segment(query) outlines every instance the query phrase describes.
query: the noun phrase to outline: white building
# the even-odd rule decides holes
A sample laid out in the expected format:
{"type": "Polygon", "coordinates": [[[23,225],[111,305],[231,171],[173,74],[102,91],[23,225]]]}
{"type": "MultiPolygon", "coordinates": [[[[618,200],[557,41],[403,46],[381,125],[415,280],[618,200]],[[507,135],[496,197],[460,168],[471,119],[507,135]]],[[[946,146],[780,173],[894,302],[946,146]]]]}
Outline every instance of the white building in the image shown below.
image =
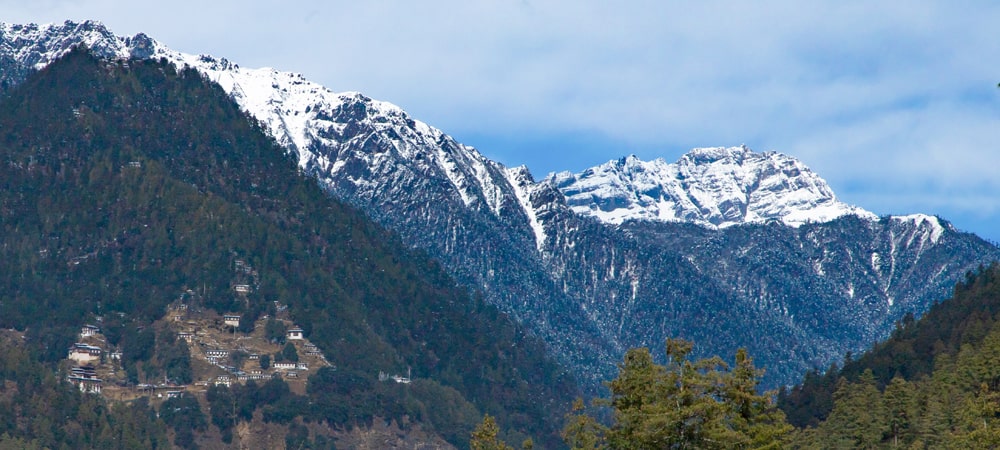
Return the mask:
{"type": "Polygon", "coordinates": [[[217,349],[215,350],[210,350],[206,351],[207,358],[214,359],[220,359],[225,358],[229,356],[229,350],[224,350],[217,349]]]}
{"type": "Polygon", "coordinates": [[[68,377],[68,381],[79,388],[81,392],[88,393],[93,393],[100,394],[102,390],[102,381],[96,375],[96,370],[92,365],[73,367],[68,377]]]}
{"type": "Polygon", "coordinates": [[[89,324],[82,327],[80,334],[81,337],[88,337],[93,336],[100,333],[100,328],[96,326],[90,325],[89,324]]]}
{"type": "Polygon", "coordinates": [[[223,316],[223,321],[226,326],[238,327],[240,322],[241,316],[233,314],[228,314],[223,316]]]}
{"type": "Polygon", "coordinates": [[[99,361],[102,353],[102,348],[81,343],[76,343],[69,349],[67,358],[82,364],[90,363],[95,361],[99,361]]]}

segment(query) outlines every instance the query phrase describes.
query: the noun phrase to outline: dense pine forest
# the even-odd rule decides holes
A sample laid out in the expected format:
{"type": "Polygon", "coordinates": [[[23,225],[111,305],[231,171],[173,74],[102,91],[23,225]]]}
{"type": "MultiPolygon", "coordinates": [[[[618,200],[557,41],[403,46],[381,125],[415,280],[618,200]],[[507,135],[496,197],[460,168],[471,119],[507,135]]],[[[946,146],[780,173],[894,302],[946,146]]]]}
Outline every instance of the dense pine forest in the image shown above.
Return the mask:
{"type": "MultiPolygon", "coordinates": [[[[116,441],[122,448],[161,447],[168,441],[187,447],[232,441],[232,427],[259,415],[319,449],[334,444],[302,424],[317,423],[340,429],[383,421],[423,426],[461,448],[467,446],[470,432],[486,412],[496,418],[505,435],[518,442],[529,437],[543,446],[559,446],[562,418],[577,390],[573,378],[545,356],[543,345],[475,294],[457,287],[431,258],[407,250],[397,238],[351,208],[328,197],[221,90],[190,69],[177,69],[164,61],[103,61],[80,49],[49,66],[6,94],[0,109],[0,326],[24,333],[23,351],[2,352],[38,363],[9,362],[1,368],[0,401],[17,403],[0,414],[0,434],[5,440],[50,448],[113,448],[98,437],[123,430],[122,418],[147,421],[128,428],[136,438],[116,441]],[[177,301],[221,313],[242,314],[242,332],[280,303],[332,365],[311,375],[306,395],[291,394],[281,381],[213,388],[199,401],[205,416],[167,414],[160,404],[113,405],[69,391],[52,377],[83,324],[100,322],[110,344],[119,346],[131,382],[169,377],[186,382],[185,344],[150,325],[177,301]],[[251,295],[233,296],[230,273],[236,260],[252,265],[259,273],[251,295]],[[412,384],[381,383],[376,375],[382,371],[412,372],[412,384]],[[67,415],[36,413],[41,398],[60,397],[46,406],[66,405],[67,415]]],[[[192,403],[175,408],[195,411],[192,403]]]]}
{"type": "Polygon", "coordinates": [[[802,384],[780,394],[779,403],[791,423],[804,428],[796,438],[800,448],[994,448],[1000,445],[1000,344],[1000,328],[997,324],[997,315],[1000,310],[1000,265],[994,264],[967,275],[966,279],[956,285],[953,298],[936,305],[919,320],[905,319],[890,338],[856,359],[848,357],[842,368],[832,367],[824,374],[809,373],[802,384]]]}

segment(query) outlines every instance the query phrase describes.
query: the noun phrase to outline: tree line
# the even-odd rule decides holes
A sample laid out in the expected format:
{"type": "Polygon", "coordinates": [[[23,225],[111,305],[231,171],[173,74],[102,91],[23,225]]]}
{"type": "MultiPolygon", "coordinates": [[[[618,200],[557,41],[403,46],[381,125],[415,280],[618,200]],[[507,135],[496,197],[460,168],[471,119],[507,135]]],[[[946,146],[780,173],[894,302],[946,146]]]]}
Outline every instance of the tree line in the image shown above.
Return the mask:
{"type": "MultiPolygon", "coordinates": [[[[731,366],[717,356],[698,360],[690,360],[693,343],[682,339],[668,339],[666,343],[666,363],[657,364],[648,348],[637,348],[628,351],[618,366],[618,377],[606,383],[611,396],[594,400],[588,408],[581,399],[576,401],[572,412],[567,415],[562,435],[566,444],[572,449],[778,449],[788,445],[792,430],[773,401],[773,393],[757,393],[762,370],[755,367],[751,358],[744,349],[738,350],[731,366]],[[611,416],[609,425],[601,421],[608,412],[611,416]]],[[[513,449],[496,436],[496,423],[487,415],[472,434],[471,448],[476,449],[513,449]]],[[[532,448],[535,443],[525,440],[521,448],[532,448]]]]}

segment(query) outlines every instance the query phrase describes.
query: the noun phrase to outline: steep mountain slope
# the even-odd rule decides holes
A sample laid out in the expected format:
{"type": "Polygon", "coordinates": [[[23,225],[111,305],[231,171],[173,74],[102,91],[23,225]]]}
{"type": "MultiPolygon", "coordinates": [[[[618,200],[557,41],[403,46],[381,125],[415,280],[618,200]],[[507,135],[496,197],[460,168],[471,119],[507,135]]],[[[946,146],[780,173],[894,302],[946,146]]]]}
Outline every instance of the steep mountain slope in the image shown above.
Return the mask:
{"type": "Polygon", "coordinates": [[[558,174],[536,183],[526,168],[506,168],[391,105],[354,93],[336,94],[297,75],[266,69],[244,69],[223,59],[179,54],[144,36],[114,38],[96,23],[31,28],[6,26],[0,48],[9,64],[23,69],[48,58],[34,55],[75,42],[98,43],[106,57],[145,56],[190,66],[218,84],[269,131],[326,190],[354,205],[442,263],[449,272],[537,334],[592,389],[613,375],[613,364],[628,346],[661,347],[664,337],[679,336],[697,340],[704,353],[731,354],[743,344],[768,371],[765,381],[769,387],[792,382],[807,368],[826,365],[847,351],[857,351],[889,333],[892,323],[908,311],[919,314],[945,294],[955,279],[973,267],[1000,257],[1000,251],[977,237],[958,232],[939,218],[920,216],[882,219],[838,201],[825,182],[796,159],[776,153],[756,153],[746,148],[694,150],[675,164],[629,158],[576,174],[558,174]]]}
{"type": "Polygon", "coordinates": [[[977,264],[955,262],[997,259],[997,250],[973,236],[959,233],[935,219],[921,216],[873,221],[849,215],[824,224],[805,224],[797,228],[777,224],[732,226],[717,231],[690,224],[631,221],[611,230],[569,213],[549,222],[551,245],[545,258],[555,276],[564,281],[565,290],[579,295],[592,320],[604,334],[630,346],[643,345],[655,348],[667,337],[681,335],[711,348],[710,353],[725,354],[745,345],[767,369],[766,386],[794,380],[811,367],[824,367],[850,350],[856,352],[885,337],[895,321],[908,312],[922,312],[947,291],[954,280],[977,264]]]}
{"type": "MultiPolygon", "coordinates": [[[[0,104],[0,281],[0,327],[28,330],[29,342],[47,361],[63,359],[74,333],[85,321],[103,319],[131,331],[163,316],[166,305],[184,298],[200,307],[257,318],[275,302],[288,306],[291,316],[336,368],[319,370],[309,381],[309,399],[289,400],[277,421],[301,417],[339,427],[364,426],[377,417],[422,424],[462,447],[483,412],[493,414],[515,438],[531,436],[547,446],[557,442],[562,413],[576,391],[572,378],[545,356],[543,345],[493,307],[459,287],[432,259],[406,249],[399,240],[352,207],[328,197],[220,88],[192,69],[175,70],[171,63],[149,60],[107,61],[76,50],[15,87],[0,104]],[[231,276],[236,258],[250,263],[259,274],[250,294],[234,295],[231,276]],[[398,387],[377,381],[378,371],[401,371],[412,368],[413,385],[398,387]]],[[[160,377],[151,364],[139,364],[136,379],[160,377]]]]}

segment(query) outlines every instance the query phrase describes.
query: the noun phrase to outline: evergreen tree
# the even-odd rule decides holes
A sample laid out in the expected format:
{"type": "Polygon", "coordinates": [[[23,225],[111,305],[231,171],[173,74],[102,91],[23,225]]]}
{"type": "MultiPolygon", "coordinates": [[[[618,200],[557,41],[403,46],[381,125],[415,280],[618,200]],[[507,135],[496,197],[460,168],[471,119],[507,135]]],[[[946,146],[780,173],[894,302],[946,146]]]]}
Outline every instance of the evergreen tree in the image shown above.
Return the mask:
{"type": "Polygon", "coordinates": [[[925,380],[919,388],[923,403],[918,420],[917,434],[920,441],[929,448],[940,447],[947,444],[957,423],[958,412],[961,407],[964,395],[959,387],[955,359],[950,354],[941,354],[936,359],[934,363],[935,368],[929,380],[925,380]]]}
{"type": "Polygon", "coordinates": [[[968,397],[963,407],[959,413],[961,426],[957,430],[956,442],[962,444],[965,448],[990,449],[1000,448],[1000,410],[1000,393],[991,391],[988,384],[984,382],[977,393],[968,397]]]}
{"type": "Polygon", "coordinates": [[[176,434],[174,442],[178,446],[184,448],[197,448],[194,439],[193,431],[204,431],[207,427],[207,421],[196,398],[190,394],[166,400],[161,406],[159,412],[160,418],[174,429],[176,434]]]}
{"type": "Polygon", "coordinates": [[[470,447],[473,450],[514,450],[509,446],[502,441],[498,439],[499,429],[493,417],[487,414],[482,421],[471,434],[470,447]]]}
{"type": "Polygon", "coordinates": [[[886,416],[881,394],[876,387],[873,374],[867,370],[857,383],[850,383],[841,378],[840,385],[834,396],[835,402],[833,410],[828,418],[821,426],[817,435],[822,442],[832,448],[855,448],[872,449],[877,448],[883,439],[883,433],[887,430],[886,416]]]}
{"type": "Polygon", "coordinates": [[[583,399],[578,399],[574,402],[572,412],[566,416],[566,424],[564,428],[562,436],[567,445],[573,450],[597,450],[606,447],[606,442],[604,437],[608,427],[603,426],[593,417],[585,413],[585,407],[583,399]]]}
{"type": "Polygon", "coordinates": [[[276,319],[272,316],[265,322],[265,338],[274,343],[285,343],[286,335],[287,328],[284,323],[276,319]]]}
{"type": "Polygon", "coordinates": [[[896,376],[885,389],[883,397],[887,418],[888,431],[892,447],[896,448],[910,441],[911,435],[911,422],[916,414],[915,396],[912,385],[901,377],[896,376]]]}
{"type": "Polygon", "coordinates": [[[283,360],[293,362],[298,362],[299,359],[297,351],[294,345],[290,342],[287,342],[283,348],[281,355],[283,360]]]}
{"type": "Polygon", "coordinates": [[[647,348],[629,349],[619,367],[619,376],[608,383],[612,397],[600,403],[613,408],[613,423],[607,430],[582,413],[582,401],[578,402],[564,429],[564,440],[573,448],[615,448],[644,449],[677,448],[725,449],[740,448],[781,448],[791,428],[769,397],[756,392],[760,374],[745,351],[738,351],[733,371],[717,356],[692,362],[688,359],[694,344],[680,339],[669,339],[666,344],[667,365],[656,364],[647,348]]]}
{"type": "Polygon", "coordinates": [[[771,400],[775,393],[758,394],[758,386],[763,370],[754,368],[752,360],[745,349],[739,349],[735,357],[735,365],[725,380],[723,400],[730,412],[729,420],[733,429],[747,438],[745,448],[765,449],[769,448],[776,449],[782,445],[784,438],[793,428],[786,423],[784,415],[771,400]]]}

